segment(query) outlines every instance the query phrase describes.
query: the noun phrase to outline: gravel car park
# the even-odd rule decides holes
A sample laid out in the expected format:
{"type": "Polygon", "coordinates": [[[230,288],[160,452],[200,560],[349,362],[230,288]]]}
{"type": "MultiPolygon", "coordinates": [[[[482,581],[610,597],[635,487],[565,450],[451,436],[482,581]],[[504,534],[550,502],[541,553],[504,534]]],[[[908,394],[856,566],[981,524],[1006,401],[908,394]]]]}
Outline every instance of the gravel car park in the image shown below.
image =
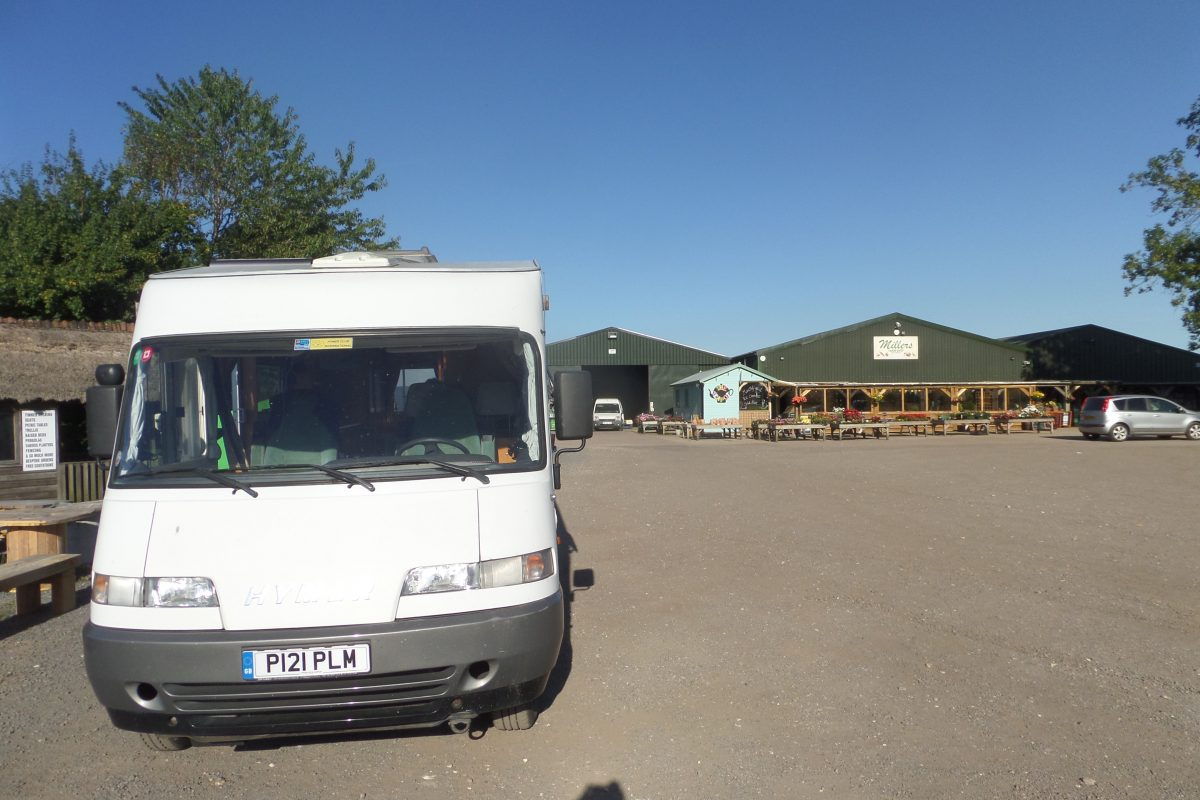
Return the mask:
{"type": "Polygon", "coordinates": [[[427,733],[373,734],[269,741],[158,754],[144,750],[135,735],[113,729],[86,684],[79,642],[86,609],[21,623],[0,606],[0,757],[6,796],[26,798],[281,798],[540,797],[564,800],[626,798],[1192,798],[1200,796],[1200,685],[1195,646],[1200,637],[1200,502],[1191,486],[1200,450],[1183,440],[1088,447],[1072,429],[1044,436],[896,437],[886,448],[871,440],[776,445],[746,439],[696,443],[669,436],[597,437],[578,455],[558,500],[572,571],[592,587],[574,591],[570,629],[537,726],[519,735],[427,733]],[[1120,503],[1105,476],[1123,475],[1120,503]]]}

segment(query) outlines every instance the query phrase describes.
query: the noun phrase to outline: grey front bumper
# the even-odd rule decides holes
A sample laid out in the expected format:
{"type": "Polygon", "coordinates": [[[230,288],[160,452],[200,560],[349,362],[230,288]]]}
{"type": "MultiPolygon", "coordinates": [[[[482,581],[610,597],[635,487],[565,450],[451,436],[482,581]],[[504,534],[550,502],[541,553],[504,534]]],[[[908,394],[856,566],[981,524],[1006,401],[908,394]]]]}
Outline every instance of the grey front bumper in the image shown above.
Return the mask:
{"type": "Polygon", "coordinates": [[[266,631],[151,631],[104,628],[87,623],[83,632],[85,663],[94,691],[117,727],[137,731],[216,739],[239,739],[287,734],[438,725],[452,716],[471,716],[522,705],[541,695],[557,657],[563,633],[562,596],[560,592],[531,604],[447,616],[400,620],[378,625],[266,631]],[[370,642],[372,672],[339,678],[249,681],[241,677],[242,650],[370,642]]]}

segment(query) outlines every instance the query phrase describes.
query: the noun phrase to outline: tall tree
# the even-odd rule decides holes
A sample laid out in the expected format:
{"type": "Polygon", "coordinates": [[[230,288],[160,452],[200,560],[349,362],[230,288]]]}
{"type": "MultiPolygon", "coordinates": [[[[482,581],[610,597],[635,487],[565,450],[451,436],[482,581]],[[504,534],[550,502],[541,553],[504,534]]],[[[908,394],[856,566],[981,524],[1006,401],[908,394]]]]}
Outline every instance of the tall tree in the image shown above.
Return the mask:
{"type": "Polygon", "coordinates": [[[1144,231],[1142,251],[1125,255],[1123,271],[1127,284],[1126,293],[1151,291],[1160,284],[1172,294],[1171,303],[1182,309],[1182,321],[1190,336],[1190,349],[1200,349],[1200,176],[1190,164],[1195,159],[1200,159],[1200,97],[1187,114],[1176,122],[1188,131],[1184,148],[1174,148],[1168,153],[1151,158],[1144,171],[1132,174],[1121,188],[1124,192],[1136,187],[1152,188],[1157,192],[1151,209],[1168,216],[1166,221],[1144,231]]]}
{"type": "Polygon", "coordinates": [[[152,272],[186,265],[197,242],[188,208],[177,203],[153,201],[131,190],[120,170],[100,163],[88,168],[72,137],[65,155],[48,150],[39,169],[29,165],[0,174],[0,315],[73,320],[131,320],[136,299],[147,276],[152,272]]]}
{"type": "Polygon", "coordinates": [[[319,257],[341,250],[396,247],[396,240],[387,240],[382,218],[367,218],[351,204],[385,186],[385,177],[376,173],[373,159],[357,168],[354,144],[335,151],[336,168],[318,164],[297,126],[297,116],[290,107],[278,113],[276,96],[265,97],[237,73],[205,66],[197,76],[169,82],[159,74],[156,88],[133,88],[144,109],[121,103],[128,116],[125,132],[125,166],[151,196],[186,203],[195,213],[206,241],[198,256],[202,263],[213,257],[319,257]]]}

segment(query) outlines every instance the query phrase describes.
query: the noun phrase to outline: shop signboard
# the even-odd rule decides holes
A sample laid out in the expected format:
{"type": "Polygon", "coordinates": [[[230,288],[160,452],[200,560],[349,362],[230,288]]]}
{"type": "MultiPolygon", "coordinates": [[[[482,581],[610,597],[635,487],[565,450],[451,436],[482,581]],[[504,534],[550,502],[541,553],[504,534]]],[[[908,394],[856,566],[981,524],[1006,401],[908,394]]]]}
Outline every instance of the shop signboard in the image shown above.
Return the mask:
{"type": "Polygon", "coordinates": [[[53,410],[23,410],[21,415],[22,471],[33,471],[55,470],[57,466],[57,412],[53,410]]]}
{"type": "Polygon", "coordinates": [[[874,360],[905,360],[918,358],[918,336],[874,336],[873,341],[874,360]]]}

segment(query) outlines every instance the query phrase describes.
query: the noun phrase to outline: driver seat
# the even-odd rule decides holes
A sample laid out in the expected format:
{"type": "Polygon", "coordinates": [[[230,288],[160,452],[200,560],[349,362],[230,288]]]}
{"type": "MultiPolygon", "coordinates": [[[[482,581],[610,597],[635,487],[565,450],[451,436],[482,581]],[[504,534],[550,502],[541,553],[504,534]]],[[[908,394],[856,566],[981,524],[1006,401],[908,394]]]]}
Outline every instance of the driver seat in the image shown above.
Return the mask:
{"type": "MultiPolygon", "coordinates": [[[[459,388],[435,381],[428,381],[410,387],[406,402],[406,412],[413,418],[409,436],[410,440],[433,438],[445,439],[457,442],[467,449],[469,453],[477,455],[482,453],[481,442],[471,401],[465,392],[459,388]]],[[[439,445],[436,449],[444,454],[459,453],[458,449],[439,445]]]]}

